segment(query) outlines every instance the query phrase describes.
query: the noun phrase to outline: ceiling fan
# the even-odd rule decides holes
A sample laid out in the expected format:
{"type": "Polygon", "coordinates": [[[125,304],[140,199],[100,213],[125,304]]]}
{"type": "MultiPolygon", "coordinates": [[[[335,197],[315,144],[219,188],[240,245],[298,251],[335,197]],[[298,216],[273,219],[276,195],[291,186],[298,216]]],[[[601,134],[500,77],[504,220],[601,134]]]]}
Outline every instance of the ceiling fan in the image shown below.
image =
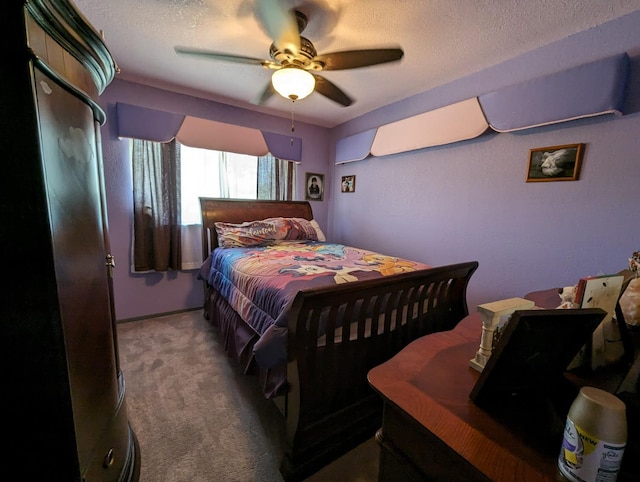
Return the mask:
{"type": "Polygon", "coordinates": [[[264,0],[257,5],[262,9],[263,22],[267,31],[273,40],[269,50],[269,60],[177,46],[175,48],[176,53],[198,56],[212,59],[261,66],[274,71],[271,82],[266,86],[256,101],[260,105],[264,103],[276,92],[293,101],[300,100],[314,91],[343,106],[350,106],[355,101],[333,83],[317,73],[326,70],[341,70],[358,68],[401,60],[404,54],[401,48],[387,48],[352,50],[342,51],[324,54],[318,54],[312,42],[301,35],[307,24],[307,16],[298,10],[283,10],[277,0],[270,1],[264,0]]]}

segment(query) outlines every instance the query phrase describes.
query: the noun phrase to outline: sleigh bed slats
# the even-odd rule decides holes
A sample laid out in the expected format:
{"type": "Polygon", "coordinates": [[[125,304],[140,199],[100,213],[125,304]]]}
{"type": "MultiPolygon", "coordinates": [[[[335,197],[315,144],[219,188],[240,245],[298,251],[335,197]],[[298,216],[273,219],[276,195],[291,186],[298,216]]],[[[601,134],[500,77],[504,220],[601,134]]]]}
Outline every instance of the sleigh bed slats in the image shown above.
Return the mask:
{"type": "MultiPolygon", "coordinates": [[[[304,330],[311,326],[303,321],[308,311],[318,312],[318,306],[329,307],[331,321],[326,324],[328,331],[341,324],[340,342],[328,342],[321,346],[308,343],[304,348],[295,346],[295,336],[289,340],[289,372],[295,376],[289,395],[301,401],[297,423],[289,419],[287,438],[289,445],[284,468],[305,464],[310,460],[331,459],[329,447],[338,444],[344,448],[350,440],[354,443],[363,441],[374,433],[380,422],[380,404],[368,385],[366,374],[370,369],[385,361],[414,339],[429,333],[453,328],[467,313],[465,298],[468,280],[477,266],[477,262],[458,264],[397,276],[394,282],[371,282],[357,288],[346,286],[334,292],[300,292],[294,302],[292,319],[300,320],[288,331],[299,337],[304,330]],[[347,295],[357,296],[361,312],[356,316],[349,316],[352,309],[342,304],[347,295]],[[355,336],[346,337],[349,318],[356,327],[355,336]],[[310,398],[304,393],[314,393],[310,398]],[[364,438],[357,438],[357,432],[364,438]]],[[[311,341],[315,334],[303,337],[311,341]]],[[[325,336],[328,341],[333,338],[328,332],[325,336]]]]}

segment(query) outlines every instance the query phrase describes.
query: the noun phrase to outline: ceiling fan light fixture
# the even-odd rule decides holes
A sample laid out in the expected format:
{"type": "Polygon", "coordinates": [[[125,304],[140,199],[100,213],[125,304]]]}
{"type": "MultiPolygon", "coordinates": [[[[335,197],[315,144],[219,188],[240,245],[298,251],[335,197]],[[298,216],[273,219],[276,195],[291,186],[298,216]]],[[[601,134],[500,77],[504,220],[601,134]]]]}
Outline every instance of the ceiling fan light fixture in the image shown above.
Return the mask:
{"type": "Polygon", "coordinates": [[[313,75],[304,69],[294,66],[289,66],[275,71],[272,75],[272,84],[275,90],[283,97],[294,101],[303,99],[313,92],[315,85],[315,79],[313,75]]]}

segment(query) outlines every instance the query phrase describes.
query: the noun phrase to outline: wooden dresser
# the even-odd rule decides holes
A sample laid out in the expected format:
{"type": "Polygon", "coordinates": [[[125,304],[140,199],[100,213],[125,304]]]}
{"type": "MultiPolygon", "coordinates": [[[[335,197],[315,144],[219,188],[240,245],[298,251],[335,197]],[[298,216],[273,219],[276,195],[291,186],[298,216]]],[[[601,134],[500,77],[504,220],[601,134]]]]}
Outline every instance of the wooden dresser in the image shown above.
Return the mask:
{"type": "Polygon", "coordinates": [[[115,265],[110,254],[100,141],[100,125],[106,120],[97,98],[115,75],[116,66],[98,33],[87,23],[69,0],[31,0],[3,3],[0,25],[3,64],[0,76],[0,124],[3,174],[0,195],[3,268],[0,339],[2,344],[3,375],[0,383],[4,409],[3,432],[5,439],[2,471],[21,480],[76,481],[131,481],[139,478],[140,455],[136,439],[127,418],[124,375],[120,372],[113,304],[111,271],[115,265]]]}
{"type": "MultiPolygon", "coordinates": [[[[454,330],[429,335],[415,341],[390,360],[370,371],[368,377],[370,384],[382,396],[384,403],[383,424],[376,437],[381,446],[380,481],[406,481],[429,480],[448,481],[493,481],[532,482],[561,480],[556,467],[561,440],[544,447],[532,445],[525,434],[519,433],[493,417],[470,401],[469,394],[480,374],[469,366],[469,360],[474,357],[481,336],[481,321],[478,313],[473,313],[460,322],[454,330]]],[[[638,444],[629,442],[618,482],[634,480],[640,470],[638,455],[638,444]]],[[[631,427],[637,422],[629,420],[630,436],[638,437],[637,428],[631,427]]]]}

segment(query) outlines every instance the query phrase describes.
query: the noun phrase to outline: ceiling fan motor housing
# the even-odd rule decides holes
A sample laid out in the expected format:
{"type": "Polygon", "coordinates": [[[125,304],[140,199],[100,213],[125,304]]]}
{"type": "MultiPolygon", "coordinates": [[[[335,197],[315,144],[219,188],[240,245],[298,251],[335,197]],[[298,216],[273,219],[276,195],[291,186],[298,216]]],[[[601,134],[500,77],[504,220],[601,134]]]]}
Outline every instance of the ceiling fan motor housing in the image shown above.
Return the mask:
{"type": "Polygon", "coordinates": [[[312,42],[306,38],[301,36],[300,39],[300,49],[297,56],[294,52],[287,50],[282,51],[277,48],[274,43],[271,44],[269,52],[270,56],[273,60],[281,63],[285,65],[288,63],[294,63],[304,67],[305,68],[312,68],[315,70],[320,70],[323,66],[316,67],[311,64],[318,64],[318,62],[313,63],[312,60],[317,56],[317,52],[312,42]]]}

